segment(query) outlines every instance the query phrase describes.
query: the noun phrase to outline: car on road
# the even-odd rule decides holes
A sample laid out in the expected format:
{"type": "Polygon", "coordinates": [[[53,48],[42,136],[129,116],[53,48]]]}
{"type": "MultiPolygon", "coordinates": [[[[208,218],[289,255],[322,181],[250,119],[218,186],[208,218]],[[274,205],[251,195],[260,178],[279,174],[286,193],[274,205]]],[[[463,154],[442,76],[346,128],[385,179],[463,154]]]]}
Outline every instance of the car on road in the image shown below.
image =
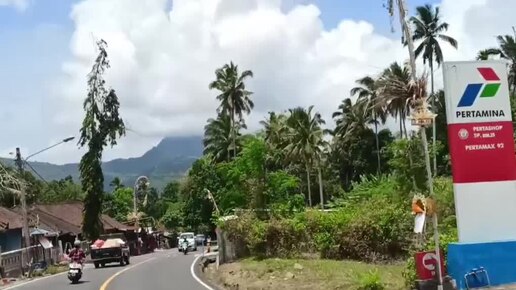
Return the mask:
{"type": "Polygon", "coordinates": [[[199,246],[199,245],[201,246],[205,246],[206,244],[206,238],[204,234],[197,234],[195,237],[196,245],[199,246]]]}
{"type": "Polygon", "coordinates": [[[197,245],[195,239],[195,234],[192,232],[187,232],[180,234],[180,236],[178,238],[178,247],[179,251],[183,251],[181,249],[181,243],[185,237],[188,242],[188,250],[198,251],[197,250],[197,245]]]}

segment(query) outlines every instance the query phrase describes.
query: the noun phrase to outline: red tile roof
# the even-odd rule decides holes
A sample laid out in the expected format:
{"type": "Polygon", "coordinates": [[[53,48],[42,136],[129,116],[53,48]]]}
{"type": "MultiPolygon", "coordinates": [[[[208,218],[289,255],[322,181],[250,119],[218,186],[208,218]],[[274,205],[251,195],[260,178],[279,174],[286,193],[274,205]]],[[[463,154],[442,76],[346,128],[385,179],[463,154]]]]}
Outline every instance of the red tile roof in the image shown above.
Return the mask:
{"type": "Polygon", "coordinates": [[[8,209],[4,207],[0,207],[0,229],[11,229],[22,228],[23,225],[22,220],[22,216],[14,211],[8,209]]]}
{"type": "MultiPolygon", "coordinates": [[[[83,216],[83,202],[66,202],[68,203],[48,204],[38,204],[30,206],[29,213],[30,219],[34,221],[39,217],[39,227],[45,229],[59,232],[62,234],[68,233],[77,234],[81,233],[81,229],[83,216]]],[[[131,230],[134,228],[121,223],[106,215],[102,215],[101,218],[105,231],[119,230],[123,231],[126,230],[131,230]]]]}

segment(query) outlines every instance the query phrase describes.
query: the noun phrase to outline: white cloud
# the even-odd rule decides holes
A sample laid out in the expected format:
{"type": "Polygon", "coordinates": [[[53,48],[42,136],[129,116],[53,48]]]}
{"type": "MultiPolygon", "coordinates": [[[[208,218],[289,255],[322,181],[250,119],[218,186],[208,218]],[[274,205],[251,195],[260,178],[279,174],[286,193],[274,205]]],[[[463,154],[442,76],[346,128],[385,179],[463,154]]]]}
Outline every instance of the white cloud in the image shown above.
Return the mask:
{"type": "MultiPolygon", "coordinates": [[[[123,116],[131,129],[143,136],[155,140],[163,136],[200,134],[207,118],[213,116],[218,105],[215,99],[217,92],[208,90],[208,85],[214,78],[214,70],[230,61],[234,61],[243,69],[251,69],[256,76],[249,83],[256,107],[249,119],[250,128],[257,128],[258,121],[270,110],[284,110],[294,106],[307,106],[313,104],[328,119],[343,98],[347,97],[354,80],[368,73],[376,72],[394,60],[403,58],[404,52],[398,42],[374,33],[374,27],[367,22],[343,21],[336,29],[324,30],[319,9],[313,5],[296,5],[285,13],[279,0],[236,1],[232,0],[175,0],[171,11],[164,10],[168,1],[86,0],[75,6],[71,15],[76,27],[70,46],[74,58],[63,65],[63,77],[55,87],[57,107],[54,122],[67,127],[79,127],[82,114],[81,104],[86,91],[85,78],[95,56],[94,37],[106,39],[112,67],[107,76],[109,84],[119,93],[123,116]]],[[[119,147],[109,157],[127,155],[132,149],[123,150],[119,147]]],[[[123,140],[121,148],[130,140],[123,140]]]]}
{"type": "Polygon", "coordinates": [[[29,0],[0,0],[0,6],[13,6],[20,11],[22,11],[26,10],[29,5],[29,0]]]}
{"type": "MultiPolygon", "coordinates": [[[[389,38],[375,33],[373,25],[363,21],[344,20],[334,29],[324,30],[319,9],[313,5],[298,5],[287,3],[291,9],[286,12],[280,0],[174,0],[172,10],[167,10],[168,0],[86,0],[74,6],[71,16],[76,27],[70,43],[72,58],[62,65],[63,74],[51,89],[55,97],[50,100],[54,111],[53,124],[66,132],[78,129],[83,115],[82,103],[86,90],[86,76],[95,57],[95,39],[103,38],[109,43],[108,51],[112,67],[107,75],[108,83],[118,92],[122,106],[122,114],[133,133],[121,141],[120,145],[106,154],[107,158],[139,155],[164,136],[200,134],[207,118],[212,117],[218,104],[215,99],[216,92],[208,90],[208,84],[214,79],[214,70],[230,60],[236,62],[241,69],[251,69],[256,76],[249,83],[256,107],[247,122],[253,130],[269,110],[284,110],[290,107],[314,105],[324,116],[329,124],[331,115],[343,98],[347,97],[355,79],[368,74],[376,74],[393,61],[404,61],[407,50],[401,46],[399,39],[389,38]]],[[[512,19],[510,12],[516,10],[516,2],[503,0],[443,0],[441,10],[446,21],[450,23],[450,34],[460,41],[459,51],[443,46],[447,60],[472,59],[480,48],[496,46],[495,34],[509,33],[512,19]]],[[[61,153],[49,153],[49,158],[59,161],[79,160],[76,148],[61,153]]],[[[438,71],[436,78],[439,87],[441,75],[438,71]]]]}

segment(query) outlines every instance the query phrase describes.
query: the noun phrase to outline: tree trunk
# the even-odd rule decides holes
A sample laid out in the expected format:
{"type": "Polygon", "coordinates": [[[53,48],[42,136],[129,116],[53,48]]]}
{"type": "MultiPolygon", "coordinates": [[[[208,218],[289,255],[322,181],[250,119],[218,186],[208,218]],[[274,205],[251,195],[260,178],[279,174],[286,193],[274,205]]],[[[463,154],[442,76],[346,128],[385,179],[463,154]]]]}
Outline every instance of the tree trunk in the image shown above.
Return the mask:
{"type": "Polygon", "coordinates": [[[375,127],[375,137],[377,156],[377,174],[380,175],[381,171],[381,164],[380,153],[379,144],[378,129],[378,125],[376,115],[374,111],[373,112],[375,127]]]}
{"type": "Polygon", "coordinates": [[[308,163],[306,163],[306,169],[307,179],[308,191],[308,195],[309,207],[312,207],[311,190],[310,170],[308,163]]]}
{"type": "MultiPolygon", "coordinates": [[[[435,149],[436,139],[436,127],[435,118],[432,124],[432,139],[433,159],[433,173],[435,177],[437,174],[437,168],[436,153],[435,149]]],[[[433,59],[430,59],[431,80],[431,92],[432,100],[431,104],[432,112],[435,114],[436,111],[434,89],[434,78],[433,63],[433,59]]]]}
{"type": "Polygon", "coordinates": [[[433,180],[431,172],[430,158],[428,150],[428,144],[427,142],[425,128],[421,126],[421,133],[422,141],[424,149],[425,160],[427,176],[427,183],[429,188],[429,192],[430,196],[433,196],[433,180]]]}
{"type": "Polygon", "coordinates": [[[405,138],[403,136],[403,119],[402,114],[400,111],[399,118],[399,125],[400,129],[399,127],[400,133],[400,139],[401,139],[405,138]]]}
{"type": "Polygon", "coordinates": [[[319,187],[320,199],[321,209],[324,209],[324,202],[323,187],[322,178],[321,165],[319,162],[318,171],[318,177],[319,187]]]}
{"type": "Polygon", "coordinates": [[[235,115],[234,108],[232,108],[231,111],[232,129],[232,135],[233,157],[236,158],[236,130],[235,119],[235,115]]]}
{"type": "Polygon", "coordinates": [[[413,164],[412,153],[410,149],[409,149],[407,153],[408,153],[409,161],[409,166],[411,170],[411,178],[413,185],[413,190],[417,191],[418,189],[416,181],[415,176],[413,173],[413,164]]]}
{"type": "Polygon", "coordinates": [[[406,139],[409,139],[408,132],[406,126],[406,114],[404,110],[404,112],[402,122],[403,129],[405,136],[406,139]]]}

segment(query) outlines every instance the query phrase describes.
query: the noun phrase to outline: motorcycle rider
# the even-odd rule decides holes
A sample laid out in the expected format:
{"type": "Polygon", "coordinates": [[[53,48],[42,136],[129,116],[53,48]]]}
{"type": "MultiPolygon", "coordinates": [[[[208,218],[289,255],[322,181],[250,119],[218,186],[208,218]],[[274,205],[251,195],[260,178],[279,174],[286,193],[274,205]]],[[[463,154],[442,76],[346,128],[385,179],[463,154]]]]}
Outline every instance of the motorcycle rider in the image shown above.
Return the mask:
{"type": "Polygon", "coordinates": [[[188,251],[188,241],[186,237],[187,236],[185,236],[182,241],[182,245],[184,245],[186,242],[186,248],[188,251]]]}
{"type": "Polygon", "coordinates": [[[71,250],[69,254],[69,257],[72,262],[76,262],[81,264],[82,265],[86,257],[85,253],[84,252],[81,248],[81,242],[78,240],[77,239],[74,243],[74,249],[71,250]]]}

